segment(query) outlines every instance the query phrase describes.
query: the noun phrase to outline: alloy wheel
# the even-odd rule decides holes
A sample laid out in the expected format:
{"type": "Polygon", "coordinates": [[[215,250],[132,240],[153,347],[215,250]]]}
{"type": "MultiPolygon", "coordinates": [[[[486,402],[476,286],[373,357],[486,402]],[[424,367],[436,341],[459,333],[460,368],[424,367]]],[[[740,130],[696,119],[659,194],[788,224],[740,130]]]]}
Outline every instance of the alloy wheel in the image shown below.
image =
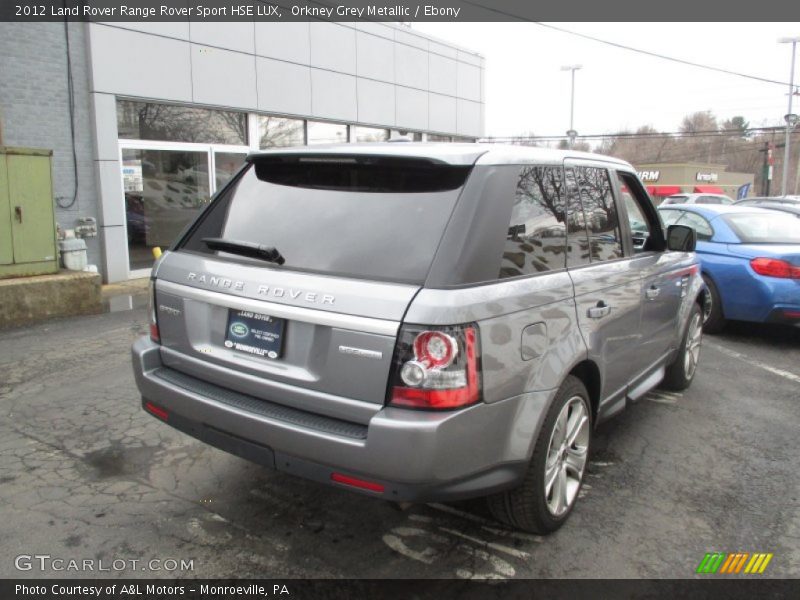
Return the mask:
{"type": "Polygon", "coordinates": [[[684,358],[684,368],[686,379],[688,380],[692,379],[699,360],[702,338],[702,326],[700,314],[695,314],[690,322],[687,335],[684,358]]]}
{"type": "Polygon", "coordinates": [[[576,499],[584,473],[587,459],[590,434],[590,421],[584,400],[579,396],[573,396],[562,408],[555,422],[550,439],[544,473],[545,497],[548,510],[553,516],[558,517],[566,513],[576,499]]]}

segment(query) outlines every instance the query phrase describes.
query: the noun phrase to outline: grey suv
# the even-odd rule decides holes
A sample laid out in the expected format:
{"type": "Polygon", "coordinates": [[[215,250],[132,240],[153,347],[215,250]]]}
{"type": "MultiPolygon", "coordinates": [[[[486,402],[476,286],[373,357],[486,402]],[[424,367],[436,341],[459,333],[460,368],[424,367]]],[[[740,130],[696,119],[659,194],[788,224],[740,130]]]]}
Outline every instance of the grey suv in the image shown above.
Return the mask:
{"type": "Polygon", "coordinates": [[[673,389],[687,388],[695,374],[701,342],[701,309],[705,292],[694,253],[694,230],[673,225],[664,236],[661,220],[631,165],[609,157],[522,147],[387,143],[273,150],[254,155],[153,268],[150,335],[133,344],[133,363],[144,409],[171,426],[212,445],[280,471],[392,501],[445,501],[486,495],[495,517],[516,528],[545,533],[557,529],[570,513],[585,475],[594,426],[661,383],[673,389]]]}

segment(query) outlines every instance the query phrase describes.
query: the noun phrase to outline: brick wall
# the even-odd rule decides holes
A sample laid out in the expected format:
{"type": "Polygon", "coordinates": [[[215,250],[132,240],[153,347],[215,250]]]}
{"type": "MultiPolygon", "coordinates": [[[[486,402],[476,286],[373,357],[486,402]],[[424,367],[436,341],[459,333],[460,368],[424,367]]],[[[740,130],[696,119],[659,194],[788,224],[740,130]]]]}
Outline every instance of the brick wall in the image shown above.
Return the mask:
{"type": "MultiPolygon", "coordinates": [[[[58,205],[69,206],[74,196],[75,182],[69,115],[65,29],[63,23],[22,23],[0,22],[0,116],[4,145],[53,149],[54,194],[58,205]]],[[[75,116],[74,121],[78,171],[78,193],[76,201],[67,208],[56,207],[56,221],[64,228],[74,228],[78,217],[98,217],[98,200],[95,181],[94,154],[91,132],[85,24],[72,22],[69,27],[70,55],[72,59],[75,116]]],[[[100,246],[97,238],[87,238],[89,263],[101,265],[100,246]]]]}

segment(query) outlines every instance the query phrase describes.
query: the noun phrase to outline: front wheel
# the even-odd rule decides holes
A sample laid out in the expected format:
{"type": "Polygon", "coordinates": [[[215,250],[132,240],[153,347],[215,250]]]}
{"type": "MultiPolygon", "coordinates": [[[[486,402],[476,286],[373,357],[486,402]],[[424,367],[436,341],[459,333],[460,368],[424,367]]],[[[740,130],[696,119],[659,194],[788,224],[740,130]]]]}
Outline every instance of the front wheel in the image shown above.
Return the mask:
{"type": "Polygon", "coordinates": [[[682,391],[689,387],[694,377],[699,360],[702,341],[703,327],[702,320],[703,314],[699,305],[694,302],[688,323],[681,345],[673,363],[668,366],[661,387],[675,391],[682,391]]]}
{"type": "Polygon", "coordinates": [[[574,376],[568,376],[558,391],[546,417],[537,441],[525,478],[519,487],[487,498],[489,509],[496,519],[512,527],[534,533],[545,534],[555,531],[565,522],[575,503],[583,481],[591,443],[591,412],[588,394],[582,382],[574,376]]]}

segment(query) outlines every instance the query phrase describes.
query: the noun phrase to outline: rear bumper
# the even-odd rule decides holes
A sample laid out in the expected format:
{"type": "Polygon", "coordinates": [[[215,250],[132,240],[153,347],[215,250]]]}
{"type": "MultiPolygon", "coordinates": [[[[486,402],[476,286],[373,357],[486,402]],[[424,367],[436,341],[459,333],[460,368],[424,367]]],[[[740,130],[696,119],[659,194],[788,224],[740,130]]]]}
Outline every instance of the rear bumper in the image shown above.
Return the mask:
{"type": "Polygon", "coordinates": [[[382,485],[382,492],[346,487],[374,496],[396,501],[417,501],[450,500],[481,496],[517,485],[524,476],[532,446],[555,390],[531,393],[490,404],[483,403],[453,412],[429,412],[383,407],[365,424],[351,423],[295,409],[276,398],[266,401],[225,389],[167,368],[161,363],[160,346],[142,337],[132,348],[134,373],[144,403],[150,402],[167,412],[166,423],[211,445],[266,466],[327,484],[342,486],[330,478],[334,472],[382,485]]]}
{"type": "Polygon", "coordinates": [[[783,306],[773,307],[768,316],[765,322],[772,323],[800,326],[800,305],[795,305],[793,306],[783,306]]]}

